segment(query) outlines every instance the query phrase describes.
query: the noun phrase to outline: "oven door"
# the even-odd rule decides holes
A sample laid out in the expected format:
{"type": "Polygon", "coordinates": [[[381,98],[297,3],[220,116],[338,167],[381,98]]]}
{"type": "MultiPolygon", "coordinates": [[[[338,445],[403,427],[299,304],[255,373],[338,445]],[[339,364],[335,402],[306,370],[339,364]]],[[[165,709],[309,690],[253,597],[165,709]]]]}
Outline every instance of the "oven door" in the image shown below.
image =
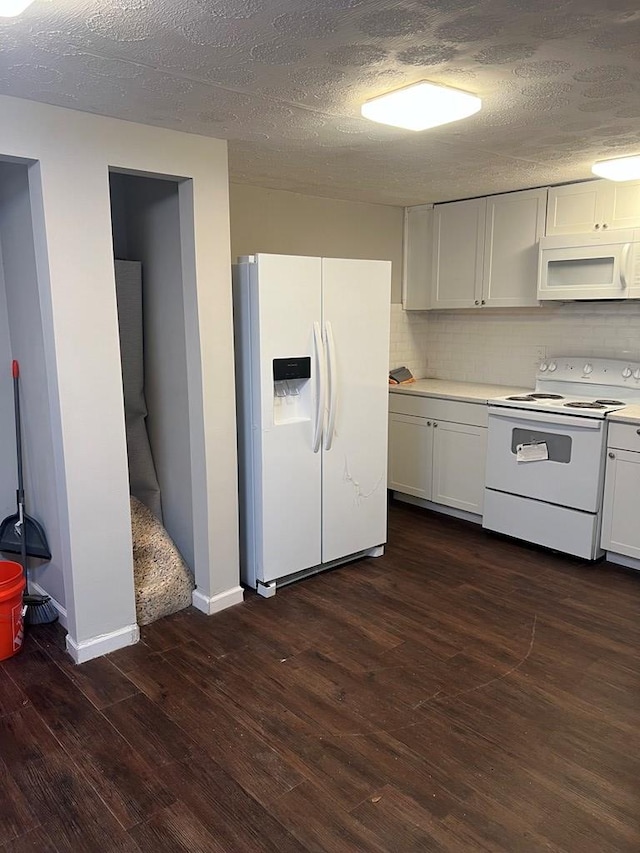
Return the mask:
{"type": "Polygon", "coordinates": [[[597,512],[601,501],[606,424],[603,419],[545,413],[489,406],[486,482],[487,488],[589,512],[597,512]],[[546,452],[549,458],[530,461],[521,461],[528,456],[542,456],[546,452]],[[541,450],[541,453],[527,453],[530,449],[541,450]],[[532,445],[546,446],[532,449],[532,445]]]}

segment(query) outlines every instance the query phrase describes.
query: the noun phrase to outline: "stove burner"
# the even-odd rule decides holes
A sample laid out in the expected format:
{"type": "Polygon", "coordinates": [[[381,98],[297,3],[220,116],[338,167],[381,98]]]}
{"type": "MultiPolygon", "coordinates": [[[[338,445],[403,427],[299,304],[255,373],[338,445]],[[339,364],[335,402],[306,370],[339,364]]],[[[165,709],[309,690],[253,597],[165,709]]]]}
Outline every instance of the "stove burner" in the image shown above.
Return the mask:
{"type": "Polygon", "coordinates": [[[624,406],[626,405],[623,401],[610,399],[599,399],[595,401],[595,402],[604,406],[624,406]]]}
{"type": "Polygon", "coordinates": [[[585,409],[603,409],[607,407],[599,402],[577,401],[572,401],[562,404],[566,407],[585,409]]]}
{"type": "Polygon", "coordinates": [[[535,397],[532,395],[521,395],[517,396],[510,396],[505,399],[515,401],[534,401],[535,397]]]}
{"type": "Polygon", "coordinates": [[[564,399],[563,395],[548,393],[534,393],[530,395],[533,399],[538,400],[546,400],[544,399],[555,400],[564,399]]]}

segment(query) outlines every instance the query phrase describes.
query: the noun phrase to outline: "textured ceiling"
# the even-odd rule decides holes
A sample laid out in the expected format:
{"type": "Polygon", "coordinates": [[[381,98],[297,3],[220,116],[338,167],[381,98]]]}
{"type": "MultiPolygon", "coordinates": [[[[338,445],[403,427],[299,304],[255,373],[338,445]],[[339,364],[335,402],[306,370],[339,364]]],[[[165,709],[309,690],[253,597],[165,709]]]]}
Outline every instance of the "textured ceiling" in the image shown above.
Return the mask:
{"type": "Polygon", "coordinates": [[[0,93],[230,140],[230,164],[232,180],[326,196],[399,204],[445,200],[590,177],[590,163],[605,156],[640,153],[640,6],[625,0],[291,0],[38,0],[18,19],[0,19],[0,93]],[[482,112],[464,121],[419,133],[383,127],[358,117],[361,101],[420,78],[445,83],[477,93],[484,99],[482,112]]]}

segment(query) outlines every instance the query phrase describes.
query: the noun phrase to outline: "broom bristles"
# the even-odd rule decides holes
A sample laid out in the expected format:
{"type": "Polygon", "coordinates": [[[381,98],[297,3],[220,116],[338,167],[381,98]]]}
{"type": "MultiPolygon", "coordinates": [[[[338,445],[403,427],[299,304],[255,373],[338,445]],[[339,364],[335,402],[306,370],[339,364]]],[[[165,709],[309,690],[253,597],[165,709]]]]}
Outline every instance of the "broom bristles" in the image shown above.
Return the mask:
{"type": "Polygon", "coordinates": [[[29,625],[50,624],[58,620],[58,612],[51,602],[51,598],[47,596],[34,596],[30,595],[25,597],[26,612],[24,618],[25,624],[29,625]]]}

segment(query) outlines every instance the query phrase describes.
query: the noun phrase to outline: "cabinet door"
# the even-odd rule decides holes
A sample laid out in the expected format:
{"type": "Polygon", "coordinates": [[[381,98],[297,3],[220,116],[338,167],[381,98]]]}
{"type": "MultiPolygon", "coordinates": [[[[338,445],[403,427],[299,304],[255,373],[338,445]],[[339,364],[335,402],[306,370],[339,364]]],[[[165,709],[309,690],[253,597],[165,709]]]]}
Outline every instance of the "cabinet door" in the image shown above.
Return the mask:
{"type": "Polygon", "coordinates": [[[389,453],[388,488],[397,491],[427,500],[431,500],[433,432],[432,421],[419,417],[390,413],[389,418],[389,453]]]}
{"type": "Polygon", "coordinates": [[[436,205],[434,209],[433,257],[431,308],[465,308],[480,304],[482,283],[486,198],[436,205]]]}
{"type": "Polygon", "coordinates": [[[485,248],[484,252],[483,303],[491,307],[517,307],[538,305],[537,292],[538,242],[544,231],[547,197],[547,189],[541,189],[494,196],[487,199],[485,248]]]}
{"type": "Polygon", "coordinates": [[[609,190],[610,206],[605,216],[605,224],[610,228],[640,228],[640,181],[610,182],[609,190]]]}
{"type": "Polygon", "coordinates": [[[634,558],[640,559],[640,527],[638,523],[638,506],[640,494],[640,453],[614,449],[607,460],[602,527],[602,547],[607,550],[634,558]]]}
{"type": "Polygon", "coordinates": [[[433,484],[432,501],[475,514],[482,514],[484,493],[487,434],[486,428],[439,421],[435,423],[433,431],[433,484]]]}
{"type": "Polygon", "coordinates": [[[609,204],[607,182],[598,180],[553,187],[549,188],[546,227],[546,235],[575,234],[579,233],[594,232],[596,224],[601,226],[609,204]]]}
{"type": "Polygon", "coordinates": [[[405,310],[425,310],[430,307],[431,289],[431,261],[433,226],[433,205],[420,205],[405,209],[403,238],[404,242],[403,255],[403,287],[402,302],[405,310]]]}

